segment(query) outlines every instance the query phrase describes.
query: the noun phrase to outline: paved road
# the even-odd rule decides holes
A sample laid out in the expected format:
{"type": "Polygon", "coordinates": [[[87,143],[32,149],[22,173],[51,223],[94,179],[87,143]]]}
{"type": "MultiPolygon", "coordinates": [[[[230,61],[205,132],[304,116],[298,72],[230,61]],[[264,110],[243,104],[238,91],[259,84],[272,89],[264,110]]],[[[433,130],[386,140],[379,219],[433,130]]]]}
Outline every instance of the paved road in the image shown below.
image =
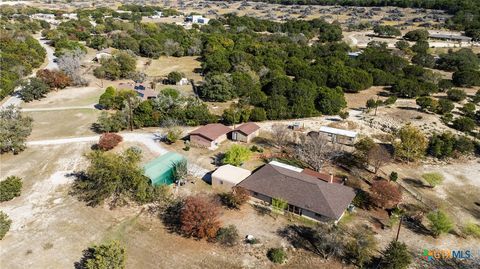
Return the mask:
{"type": "MultiPolygon", "coordinates": [[[[57,63],[53,60],[57,58],[54,55],[54,49],[50,46],[45,43],[49,42],[46,40],[42,40],[40,35],[35,35],[34,37],[39,41],[42,47],[44,47],[47,53],[47,58],[48,62],[45,68],[46,69],[58,69],[58,66],[57,63]]],[[[19,97],[17,93],[17,92],[21,87],[19,86],[14,89],[14,93],[2,104],[0,105],[0,109],[4,109],[9,106],[11,105],[18,106],[23,102],[19,97]]],[[[36,74],[32,74],[27,77],[32,77],[36,74]]]]}
{"type": "MultiPolygon", "coordinates": [[[[169,152],[159,144],[160,136],[156,134],[150,133],[118,133],[123,137],[124,141],[141,143],[145,145],[147,148],[160,156],[169,152]]],[[[57,145],[76,143],[87,143],[98,142],[100,135],[96,135],[94,136],[90,136],[67,138],[57,139],[43,140],[31,141],[27,142],[27,146],[57,145]]],[[[190,162],[189,161],[188,166],[189,173],[194,176],[202,178],[211,171],[194,163],[190,162]]]]}

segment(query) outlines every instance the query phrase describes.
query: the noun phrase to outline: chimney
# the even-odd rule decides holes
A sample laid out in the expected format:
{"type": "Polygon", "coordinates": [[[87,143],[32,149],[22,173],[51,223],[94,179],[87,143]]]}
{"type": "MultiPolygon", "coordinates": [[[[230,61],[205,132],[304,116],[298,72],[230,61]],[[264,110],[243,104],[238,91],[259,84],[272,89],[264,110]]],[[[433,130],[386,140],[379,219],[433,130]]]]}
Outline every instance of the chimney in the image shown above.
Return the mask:
{"type": "Polygon", "coordinates": [[[333,183],[333,177],[334,179],[333,173],[329,172],[331,173],[329,173],[330,177],[329,183],[333,183]]]}

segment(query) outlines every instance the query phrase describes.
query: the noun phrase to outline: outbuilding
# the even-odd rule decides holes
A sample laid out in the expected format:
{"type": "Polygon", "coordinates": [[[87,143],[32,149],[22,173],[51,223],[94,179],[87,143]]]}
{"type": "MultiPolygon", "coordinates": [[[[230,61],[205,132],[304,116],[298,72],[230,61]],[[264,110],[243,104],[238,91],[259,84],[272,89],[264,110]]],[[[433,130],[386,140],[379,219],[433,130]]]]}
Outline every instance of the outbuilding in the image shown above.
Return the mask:
{"type": "Polygon", "coordinates": [[[229,190],[235,186],[250,175],[252,171],[228,164],[220,167],[212,173],[212,186],[216,188],[225,190],[229,190]]]}
{"type": "Polygon", "coordinates": [[[147,163],[144,167],[144,173],[151,181],[152,185],[158,186],[159,185],[169,185],[175,182],[174,173],[174,168],[176,164],[187,160],[181,155],[173,152],[169,152],[154,159],[147,163]]]}
{"type": "Polygon", "coordinates": [[[355,143],[357,135],[358,135],[357,132],[341,129],[334,128],[325,126],[321,126],[319,130],[318,135],[322,136],[328,139],[330,142],[348,145],[352,145],[355,143]]]}
{"type": "Polygon", "coordinates": [[[260,126],[252,122],[247,122],[249,123],[245,123],[238,127],[233,130],[231,135],[231,139],[235,141],[239,141],[248,143],[259,134],[260,126]]]}
{"type": "Polygon", "coordinates": [[[227,139],[227,134],[233,131],[228,127],[222,124],[217,123],[215,124],[208,124],[197,129],[193,131],[189,134],[189,139],[191,144],[196,146],[203,147],[213,150],[217,148],[219,144],[227,139]]]}

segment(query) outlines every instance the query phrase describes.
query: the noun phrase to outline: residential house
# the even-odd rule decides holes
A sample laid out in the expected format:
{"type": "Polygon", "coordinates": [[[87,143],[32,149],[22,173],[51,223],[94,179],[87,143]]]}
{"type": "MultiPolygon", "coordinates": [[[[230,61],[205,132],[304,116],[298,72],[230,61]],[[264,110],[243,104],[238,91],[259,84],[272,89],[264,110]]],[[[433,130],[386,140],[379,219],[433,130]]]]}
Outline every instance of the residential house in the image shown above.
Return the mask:
{"type": "Polygon", "coordinates": [[[205,25],[208,24],[208,23],[210,19],[204,17],[199,15],[193,15],[186,17],[185,21],[187,22],[191,22],[192,23],[205,25]]]}
{"type": "Polygon", "coordinates": [[[216,123],[214,124],[208,124],[197,129],[193,131],[189,134],[189,139],[191,144],[194,145],[207,148],[212,150],[217,148],[219,144],[227,139],[227,134],[233,131],[228,127],[222,124],[216,123]]]}
{"type": "Polygon", "coordinates": [[[238,127],[233,130],[231,136],[232,140],[237,141],[239,141],[249,143],[254,137],[258,136],[260,128],[261,127],[252,122],[247,122],[249,123],[245,123],[238,127]]]}
{"type": "Polygon", "coordinates": [[[212,173],[211,178],[211,183],[214,188],[221,189],[226,191],[230,190],[239,183],[246,178],[251,175],[251,171],[238,167],[228,164],[219,167],[212,173]]]}
{"type": "Polygon", "coordinates": [[[323,126],[321,126],[318,132],[310,132],[309,134],[310,136],[317,135],[326,138],[329,142],[343,144],[348,145],[352,145],[356,142],[356,138],[358,134],[357,132],[346,130],[329,127],[323,126]]]}
{"type": "Polygon", "coordinates": [[[344,214],[345,210],[349,207],[355,196],[355,190],[344,185],[334,183],[326,182],[308,174],[303,172],[303,169],[275,162],[270,162],[259,169],[254,173],[238,184],[238,186],[245,188],[253,198],[267,203],[271,205],[277,203],[277,201],[285,201],[287,204],[284,210],[316,221],[339,221],[344,214]]]}

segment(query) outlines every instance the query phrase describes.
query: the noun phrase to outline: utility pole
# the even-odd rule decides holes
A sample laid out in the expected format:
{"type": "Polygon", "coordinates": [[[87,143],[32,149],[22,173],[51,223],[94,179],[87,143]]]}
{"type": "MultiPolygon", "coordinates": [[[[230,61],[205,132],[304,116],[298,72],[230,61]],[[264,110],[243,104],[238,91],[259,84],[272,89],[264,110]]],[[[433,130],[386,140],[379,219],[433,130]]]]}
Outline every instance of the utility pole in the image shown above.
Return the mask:
{"type": "Polygon", "coordinates": [[[403,219],[403,215],[399,217],[401,218],[400,219],[398,228],[396,237],[395,241],[398,241],[400,231],[403,219]]]}

